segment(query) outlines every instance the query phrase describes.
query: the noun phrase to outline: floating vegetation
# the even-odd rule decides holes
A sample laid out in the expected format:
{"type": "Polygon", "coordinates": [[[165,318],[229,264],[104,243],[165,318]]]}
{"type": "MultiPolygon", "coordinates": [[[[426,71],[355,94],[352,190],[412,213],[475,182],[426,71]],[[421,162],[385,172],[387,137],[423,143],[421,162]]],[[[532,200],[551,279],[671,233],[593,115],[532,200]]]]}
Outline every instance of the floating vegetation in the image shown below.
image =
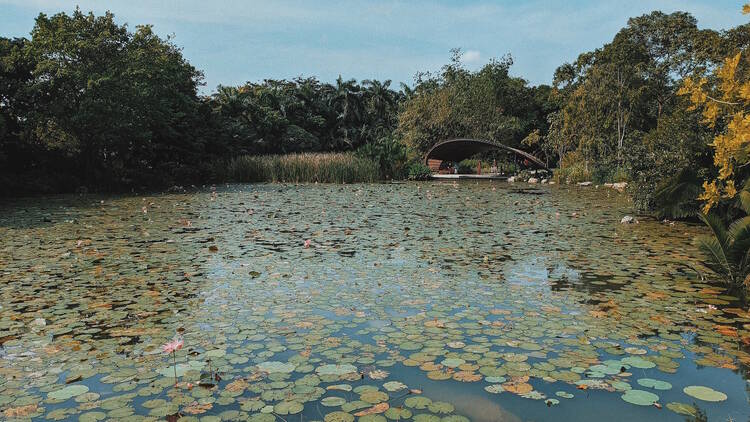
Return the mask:
{"type": "Polygon", "coordinates": [[[727,395],[721,392],[715,390],[711,388],[703,386],[689,386],[682,389],[686,394],[697,399],[710,402],[718,402],[723,401],[727,399],[727,395]]]}
{"type": "Polygon", "coordinates": [[[277,420],[372,421],[406,420],[453,422],[491,419],[485,415],[505,412],[530,420],[562,420],[557,416],[588,418],[591,400],[605,401],[614,414],[673,420],[701,413],[693,399],[717,418],[727,415],[744,420],[750,415],[742,376],[749,361],[750,319],[745,303],[695,275],[690,239],[702,228],[644,220],[636,226],[618,224],[628,205],[593,189],[569,191],[564,187],[540,187],[546,195],[522,195],[480,184],[406,184],[392,185],[235,186],[199,193],[117,198],[60,197],[3,204],[0,214],[0,374],[0,419],[125,420],[143,417],[272,422],[277,420]]]}

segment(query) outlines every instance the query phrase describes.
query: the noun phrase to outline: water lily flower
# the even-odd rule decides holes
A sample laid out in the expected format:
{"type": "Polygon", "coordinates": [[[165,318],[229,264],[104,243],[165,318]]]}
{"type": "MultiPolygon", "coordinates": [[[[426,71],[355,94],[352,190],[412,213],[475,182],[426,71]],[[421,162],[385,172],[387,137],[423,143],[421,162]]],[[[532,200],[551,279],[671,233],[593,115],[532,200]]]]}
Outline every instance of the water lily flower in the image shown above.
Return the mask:
{"type": "Polygon", "coordinates": [[[180,338],[176,338],[162,346],[163,352],[166,353],[174,353],[178,350],[182,349],[184,343],[182,339],[180,338]]]}
{"type": "Polygon", "coordinates": [[[309,248],[311,244],[311,240],[309,239],[308,239],[304,241],[304,248],[309,248]]]}

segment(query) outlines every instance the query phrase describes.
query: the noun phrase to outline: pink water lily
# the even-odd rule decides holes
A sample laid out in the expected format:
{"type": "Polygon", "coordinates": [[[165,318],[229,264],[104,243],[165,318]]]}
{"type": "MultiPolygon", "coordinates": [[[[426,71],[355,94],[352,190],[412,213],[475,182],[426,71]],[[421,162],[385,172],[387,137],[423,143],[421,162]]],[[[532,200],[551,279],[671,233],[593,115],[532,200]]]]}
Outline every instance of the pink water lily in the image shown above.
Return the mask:
{"type": "Polygon", "coordinates": [[[181,350],[184,344],[183,340],[180,336],[180,338],[175,338],[171,341],[166,343],[162,347],[163,352],[169,354],[171,353],[173,358],[174,371],[175,375],[175,385],[177,385],[178,375],[177,377],[176,360],[176,351],[181,350]]]}
{"type": "Polygon", "coordinates": [[[166,353],[173,353],[177,351],[182,349],[184,343],[182,339],[180,338],[176,338],[162,346],[163,352],[166,353]]]}
{"type": "Polygon", "coordinates": [[[304,248],[309,248],[311,244],[311,240],[309,239],[308,239],[304,241],[304,248]]]}

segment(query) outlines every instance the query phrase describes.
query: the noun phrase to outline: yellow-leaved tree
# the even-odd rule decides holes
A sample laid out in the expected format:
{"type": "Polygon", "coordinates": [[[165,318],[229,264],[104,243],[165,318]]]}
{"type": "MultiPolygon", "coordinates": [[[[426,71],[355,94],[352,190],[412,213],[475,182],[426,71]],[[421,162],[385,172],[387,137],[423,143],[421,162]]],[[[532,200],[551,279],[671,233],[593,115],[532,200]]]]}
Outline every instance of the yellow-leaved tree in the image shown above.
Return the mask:
{"type": "MultiPolygon", "coordinates": [[[[748,52],[743,51],[726,58],[710,77],[705,76],[686,78],[677,94],[688,96],[692,104],[691,109],[702,109],[705,123],[713,128],[722,129],[714,139],[711,145],[714,151],[714,163],[718,169],[718,177],[714,180],[704,182],[704,190],[699,199],[704,201],[703,212],[707,213],[723,198],[734,198],[737,194],[736,182],[744,183],[739,179],[738,170],[750,164],[750,81],[748,77],[750,68],[748,52]]],[[[743,6],[743,13],[750,14],[750,3],[743,6]]]]}
{"type": "MultiPolygon", "coordinates": [[[[699,236],[696,240],[698,246],[705,256],[704,265],[723,277],[729,285],[750,287],[750,77],[750,58],[747,51],[740,51],[724,60],[714,71],[712,75],[687,78],[677,93],[689,97],[693,110],[701,109],[706,125],[718,131],[711,144],[713,151],[713,160],[718,172],[716,179],[704,182],[703,191],[699,197],[704,203],[700,217],[710,230],[710,235],[699,236]],[[734,199],[731,206],[712,211],[722,199],[734,199]]],[[[743,13],[750,14],[750,3],[743,6],[743,13]]]]}

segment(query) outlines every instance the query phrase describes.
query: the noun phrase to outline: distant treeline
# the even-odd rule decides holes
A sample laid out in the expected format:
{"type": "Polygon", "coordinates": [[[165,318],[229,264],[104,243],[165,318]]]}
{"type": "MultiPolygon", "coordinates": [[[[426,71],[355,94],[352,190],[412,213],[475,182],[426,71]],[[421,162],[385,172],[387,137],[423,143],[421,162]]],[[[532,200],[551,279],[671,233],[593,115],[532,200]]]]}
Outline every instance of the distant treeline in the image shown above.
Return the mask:
{"type": "Polygon", "coordinates": [[[523,78],[510,76],[511,56],[493,60],[475,72],[461,66],[461,50],[454,50],[450,62],[437,73],[418,73],[413,86],[392,87],[390,81],[357,81],[340,78],[334,83],[324,83],[312,77],[249,83],[236,87],[220,86],[209,96],[198,95],[204,76],[187,61],[173,41],[156,36],[149,25],[130,28],[116,23],[112,14],[97,16],[77,11],[72,14],[39,15],[29,40],[0,38],[0,195],[74,191],[80,188],[109,191],[139,189],[223,181],[232,173],[225,169],[236,157],[311,152],[350,152],[376,163],[382,178],[398,178],[424,170],[415,167],[419,157],[436,141],[456,137],[478,137],[530,150],[559,169],[559,179],[630,180],[636,188],[633,194],[644,207],[655,206],[654,193],[664,177],[688,168],[698,179],[711,177],[713,169],[709,142],[723,128],[702,126],[700,112],[676,92],[687,75],[714,69],[724,58],[750,46],[750,31],[747,24],[727,31],[700,30],[690,14],[653,12],[633,19],[608,44],[556,69],[553,86],[530,86],[523,78]]]}

